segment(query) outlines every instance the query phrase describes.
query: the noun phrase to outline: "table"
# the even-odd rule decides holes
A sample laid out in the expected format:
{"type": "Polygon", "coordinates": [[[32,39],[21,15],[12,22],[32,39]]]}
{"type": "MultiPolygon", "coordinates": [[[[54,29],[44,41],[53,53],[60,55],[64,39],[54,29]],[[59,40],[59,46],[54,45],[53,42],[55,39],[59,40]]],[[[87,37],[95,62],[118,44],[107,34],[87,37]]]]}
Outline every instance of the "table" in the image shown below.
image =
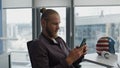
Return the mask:
{"type": "Polygon", "coordinates": [[[109,59],[107,59],[101,56],[97,56],[99,55],[97,53],[94,53],[90,54],[86,54],[83,61],[87,61],[93,63],[104,66],[108,68],[112,68],[116,66],[119,68],[120,68],[119,66],[120,64],[120,53],[118,53],[110,55],[109,59]]]}
{"type": "Polygon", "coordinates": [[[0,55],[0,68],[10,68],[9,58],[9,54],[7,53],[3,53],[1,54],[0,55]]]}

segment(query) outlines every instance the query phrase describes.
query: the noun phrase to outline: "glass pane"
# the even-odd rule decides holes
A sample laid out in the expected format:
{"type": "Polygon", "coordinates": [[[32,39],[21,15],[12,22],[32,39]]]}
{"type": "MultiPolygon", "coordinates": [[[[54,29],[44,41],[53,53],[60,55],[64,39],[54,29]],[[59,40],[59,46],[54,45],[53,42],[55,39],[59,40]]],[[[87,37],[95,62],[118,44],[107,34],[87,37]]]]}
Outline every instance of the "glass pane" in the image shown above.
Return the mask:
{"type": "Polygon", "coordinates": [[[26,41],[27,43],[27,41],[32,39],[32,9],[7,9],[6,12],[7,10],[6,16],[7,14],[7,21],[6,19],[7,23],[7,44],[8,52],[13,51],[17,51],[15,50],[20,51],[27,51],[26,41]]]}
{"type": "Polygon", "coordinates": [[[120,39],[120,6],[97,6],[93,7],[75,7],[75,33],[74,31],[75,35],[74,37],[75,41],[75,45],[79,45],[83,38],[87,38],[88,52],[89,53],[97,52],[96,51],[96,44],[98,39],[103,36],[108,36],[114,39],[115,41],[115,48],[116,52],[118,52],[120,48],[119,49],[120,39]]]}
{"type": "Polygon", "coordinates": [[[49,9],[53,9],[57,11],[59,13],[61,21],[60,19],[61,22],[60,25],[60,28],[58,32],[58,35],[64,39],[65,42],[66,40],[66,8],[64,7],[60,7],[58,8],[47,8],[49,9]]]}
{"type": "Polygon", "coordinates": [[[32,40],[32,9],[7,9],[6,12],[6,18],[7,24],[6,22],[7,30],[6,36],[7,34],[6,41],[7,51],[10,52],[10,53],[11,58],[10,56],[11,61],[10,59],[11,63],[11,68],[31,68],[30,60],[29,59],[27,49],[27,41],[32,40]]]}

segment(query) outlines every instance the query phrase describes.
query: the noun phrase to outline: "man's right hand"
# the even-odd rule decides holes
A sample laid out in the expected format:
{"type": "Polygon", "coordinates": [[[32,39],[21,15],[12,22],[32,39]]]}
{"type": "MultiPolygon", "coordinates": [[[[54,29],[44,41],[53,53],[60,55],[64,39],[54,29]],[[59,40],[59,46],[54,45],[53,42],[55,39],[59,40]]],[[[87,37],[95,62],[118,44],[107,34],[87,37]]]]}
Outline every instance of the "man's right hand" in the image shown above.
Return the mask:
{"type": "Polygon", "coordinates": [[[81,48],[76,48],[72,49],[66,59],[66,62],[70,65],[81,57],[86,54],[87,48],[86,44],[85,46],[79,47],[81,48]]]}

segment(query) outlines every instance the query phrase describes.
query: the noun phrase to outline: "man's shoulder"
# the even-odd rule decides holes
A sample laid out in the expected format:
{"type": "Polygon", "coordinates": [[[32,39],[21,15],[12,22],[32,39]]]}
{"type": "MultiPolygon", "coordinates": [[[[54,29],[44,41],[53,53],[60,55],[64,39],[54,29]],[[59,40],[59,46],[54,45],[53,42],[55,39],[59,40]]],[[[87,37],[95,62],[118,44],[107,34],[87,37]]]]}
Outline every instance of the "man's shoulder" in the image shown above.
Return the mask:
{"type": "Polygon", "coordinates": [[[41,41],[43,40],[37,39],[33,39],[35,40],[28,41],[27,44],[28,49],[33,49],[31,50],[36,49],[42,50],[40,49],[46,49],[46,45],[45,42],[41,41]]]}
{"type": "Polygon", "coordinates": [[[65,41],[61,38],[63,37],[58,36],[57,39],[65,41]]]}
{"type": "Polygon", "coordinates": [[[27,42],[27,45],[31,45],[30,46],[38,43],[40,41],[37,39],[33,39],[35,40],[31,40],[27,42]]]}
{"type": "Polygon", "coordinates": [[[57,40],[65,44],[66,46],[66,43],[63,39],[62,37],[58,36],[56,40],[57,40]]]}
{"type": "Polygon", "coordinates": [[[40,41],[39,39],[32,39],[34,40],[30,40],[26,43],[30,43],[40,41]]]}

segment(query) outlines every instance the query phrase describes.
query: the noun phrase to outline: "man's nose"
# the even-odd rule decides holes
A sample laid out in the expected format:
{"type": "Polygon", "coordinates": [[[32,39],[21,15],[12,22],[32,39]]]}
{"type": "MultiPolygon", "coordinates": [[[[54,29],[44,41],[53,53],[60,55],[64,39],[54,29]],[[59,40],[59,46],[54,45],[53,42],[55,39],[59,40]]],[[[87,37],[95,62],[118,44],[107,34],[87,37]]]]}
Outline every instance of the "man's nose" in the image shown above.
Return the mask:
{"type": "Polygon", "coordinates": [[[58,30],[60,28],[58,24],[57,27],[58,30]]]}

